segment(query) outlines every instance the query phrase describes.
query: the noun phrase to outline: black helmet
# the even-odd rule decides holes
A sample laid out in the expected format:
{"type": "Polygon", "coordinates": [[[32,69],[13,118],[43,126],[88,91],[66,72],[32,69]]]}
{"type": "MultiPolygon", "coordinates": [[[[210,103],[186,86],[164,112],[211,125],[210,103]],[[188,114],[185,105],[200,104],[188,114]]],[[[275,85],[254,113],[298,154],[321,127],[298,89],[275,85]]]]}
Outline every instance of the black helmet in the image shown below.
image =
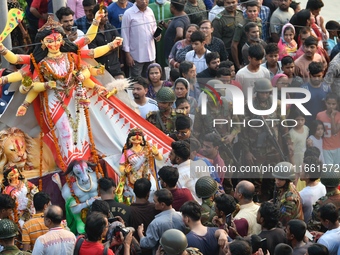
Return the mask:
{"type": "Polygon", "coordinates": [[[16,224],[12,221],[8,219],[1,219],[0,222],[0,239],[5,239],[9,238],[14,237],[17,235],[18,235],[18,229],[16,224]]]}
{"type": "Polygon", "coordinates": [[[292,181],[295,179],[294,166],[289,162],[281,162],[276,165],[272,174],[273,177],[275,178],[288,180],[292,181]]]}
{"type": "Polygon", "coordinates": [[[339,186],[340,182],[339,174],[336,170],[336,167],[334,166],[328,165],[327,168],[323,169],[322,173],[321,174],[321,179],[320,177],[321,182],[325,187],[334,188],[339,186]],[[324,171],[325,170],[327,171],[324,171]]]}
{"type": "Polygon", "coordinates": [[[157,92],[156,97],[156,101],[159,102],[175,102],[176,98],[176,97],[173,90],[171,88],[167,87],[163,87],[157,92]]]}
{"type": "Polygon", "coordinates": [[[257,79],[254,83],[254,86],[255,92],[271,92],[273,89],[271,82],[271,81],[265,78],[259,78],[261,79],[257,79]]]}
{"type": "Polygon", "coordinates": [[[195,189],[196,195],[200,198],[204,198],[202,199],[208,198],[215,194],[218,188],[215,180],[209,176],[203,176],[198,179],[195,185],[195,189]]]}
{"type": "Polygon", "coordinates": [[[160,244],[164,250],[167,255],[176,255],[180,254],[187,248],[188,244],[187,239],[183,232],[179,230],[175,229],[170,229],[166,231],[165,231],[162,236],[160,240],[160,244]]]}

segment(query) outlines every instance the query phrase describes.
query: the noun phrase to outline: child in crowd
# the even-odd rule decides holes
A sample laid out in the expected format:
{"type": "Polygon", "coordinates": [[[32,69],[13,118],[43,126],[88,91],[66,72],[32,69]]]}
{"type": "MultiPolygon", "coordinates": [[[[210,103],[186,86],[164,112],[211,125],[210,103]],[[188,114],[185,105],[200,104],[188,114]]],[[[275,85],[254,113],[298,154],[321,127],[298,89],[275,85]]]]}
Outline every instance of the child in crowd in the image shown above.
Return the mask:
{"type": "Polygon", "coordinates": [[[310,129],[310,134],[311,134],[307,140],[307,146],[310,147],[316,147],[320,150],[320,154],[319,159],[322,163],[324,162],[323,151],[323,141],[324,131],[325,129],[322,121],[318,120],[316,120],[312,122],[310,129]]]}
{"type": "Polygon", "coordinates": [[[206,41],[205,40],[205,36],[203,32],[199,31],[196,31],[192,33],[190,37],[191,43],[193,50],[190,51],[186,53],[186,55],[185,60],[193,62],[196,67],[196,73],[199,73],[208,68],[205,57],[207,53],[211,52],[205,48],[206,41]]]}
{"type": "Polygon", "coordinates": [[[290,6],[294,11],[294,13],[297,13],[301,11],[301,7],[300,2],[292,1],[290,5],[290,6]]]}
{"type": "MultiPolygon", "coordinates": [[[[291,113],[289,119],[294,119],[296,123],[296,126],[289,130],[290,137],[293,144],[294,152],[292,158],[297,170],[301,169],[303,164],[303,161],[304,153],[306,149],[306,141],[308,137],[309,132],[309,128],[305,125],[305,115],[298,109],[294,107],[295,108],[291,110],[291,113]]],[[[300,180],[298,180],[296,187],[298,191],[302,190],[305,186],[305,183],[300,180]]]]}
{"type": "Polygon", "coordinates": [[[282,62],[278,61],[279,57],[279,49],[277,44],[275,43],[269,43],[265,48],[265,56],[266,62],[261,65],[263,67],[269,70],[270,74],[270,79],[271,79],[277,74],[282,72],[281,67],[281,63],[282,62]]]}
{"type": "Polygon", "coordinates": [[[327,41],[327,51],[330,56],[331,54],[331,52],[335,45],[336,46],[338,44],[338,40],[340,32],[340,26],[339,22],[333,20],[326,22],[326,28],[329,34],[329,37],[327,41]]]}
{"type": "MultiPolygon", "coordinates": [[[[272,78],[271,82],[273,87],[277,87],[278,89],[278,99],[282,100],[281,99],[281,88],[284,87],[288,87],[289,85],[289,81],[288,76],[282,73],[278,74],[277,74],[272,78]]],[[[286,98],[290,98],[288,94],[286,97],[286,98]]],[[[288,108],[288,105],[287,106],[288,108]]]]}
{"type": "Polygon", "coordinates": [[[293,25],[289,23],[288,23],[284,25],[282,29],[282,34],[280,39],[278,43],[279,53],[279,60],[282,60],[283,57],[288,55],[293,57],[295,54],[297,50],[297,44],[295,40],[294,41],[295,33],[295,29],[293,25]]]}
{"type": "MultiPolygon", "coordinates": [[[[195,115],[190,113],[191,111],[191,107],[187,98],[177,98],[175,102],[175,108],[177,113],[180,113],[190,117],[192,121],[192,126],[194,122],[195,115]]],[[[196,109],[195,110],[196,112],[196,109]]]]}
{"type": "Polygon", "coordinates": [[[323,139],[323,150],[324,162],[322,163],[329,164],[338,164],[340,156],[340,132],[339,134],[340,126],[340,114],[337,110],[338,104],[338,96],[333,93],[329,93],[326,97],[325,101],[326,103],[326,110],[318,113],[315,119],[322,121],[324,125],[325,131],[323,139]]]}
{"type": "MultiPolygon", "coordinates": [[[[302,78],[298,76],[295,75],[295,66],[294,59],[290,56],[286,56],[282,58],[281,63],[283,74],[287,75],[287,76],[289,80],[289,87],[301,87],[301,86],[304,82],[302,78]]],[[[291,93],[290,97],[293,98],[295,97],[291,93]]]]}

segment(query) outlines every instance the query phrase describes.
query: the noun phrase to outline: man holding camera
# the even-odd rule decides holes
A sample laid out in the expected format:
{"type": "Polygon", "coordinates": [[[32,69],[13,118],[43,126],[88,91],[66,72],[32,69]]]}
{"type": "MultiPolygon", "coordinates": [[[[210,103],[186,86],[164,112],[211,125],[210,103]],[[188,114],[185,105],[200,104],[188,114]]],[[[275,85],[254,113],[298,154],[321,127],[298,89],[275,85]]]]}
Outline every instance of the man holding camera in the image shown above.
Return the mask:
{"type": "MultiPolygon", "coordinates": [[[[61,7],[60,9],[56,11],[56,15],[59,21],[62,25],[63,30],[64,28],[65,33],[70,41],[74,42],[84,36],[84,33],[75,26],[74,25],[74,12],[68,7],[61,7]]],[[[89,47],[87,45],[83,47],[86,49],[89,47]]]]}

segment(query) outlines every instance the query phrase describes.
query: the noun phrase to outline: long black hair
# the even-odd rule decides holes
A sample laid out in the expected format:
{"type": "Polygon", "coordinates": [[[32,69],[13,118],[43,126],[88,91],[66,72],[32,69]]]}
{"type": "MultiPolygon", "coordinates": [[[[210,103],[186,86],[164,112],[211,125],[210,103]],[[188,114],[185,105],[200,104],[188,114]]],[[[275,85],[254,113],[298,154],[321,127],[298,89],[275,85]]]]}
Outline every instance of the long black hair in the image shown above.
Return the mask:
{"type": "MultiPolygon", "coordinates": [[[[77,53],[78,49],[78,45],[77,45],[69,40],[66,35],[62,27],[57,27],[53,29],[46,29],[38,32],[35,39],[36,43],[40,43],[45,37],[50,35],[53,33],[60,33],[63,37],[64,42],[60,49],[61,52],[70,52],[77,53]]],[[[33,51],[33,56],[36,62],[37,63],[38,63],[46,57],[48,53],[48,49],[47,48],[43,49],[42,48],[40,44],[36,45],[33,51]]],[[[30,68],[30,70],[33,74],[34,70],[34,66],[31,59],[30,68]]]]}

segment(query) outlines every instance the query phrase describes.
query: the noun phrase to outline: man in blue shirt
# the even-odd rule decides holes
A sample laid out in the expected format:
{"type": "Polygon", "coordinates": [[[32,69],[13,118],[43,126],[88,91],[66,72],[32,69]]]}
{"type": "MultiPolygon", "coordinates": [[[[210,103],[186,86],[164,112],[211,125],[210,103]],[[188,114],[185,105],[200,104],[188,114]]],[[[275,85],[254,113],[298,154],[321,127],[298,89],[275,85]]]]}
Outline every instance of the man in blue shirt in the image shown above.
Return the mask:
{"type": "MultiPolygon", "coordinates": [[[[310,63],[308,68],[309,72],[309,82],[305,83],[300,87],[309,90],[311,94],[311,98],[308,102],[303,104],[304,106],[312,115],[306,117],[306,124],[309,128],[312,121],[315,120],[317,113],[318,113],[326,109],[324,101],[327,94],[331,91],[330,87],[326,84],[322,82],[324,71],[323,63],[319,62],[314,62],[314,61],[310,63]]],[[[297,98],[305,97],[302,93],[297,94],[297,98]]]]}
{"type": "Polygon", "coordinates": [[[134,4],[127,0],[117,0],[119,1],[115,2],[108,6],[107,10],[108,12],[108,18],[110,23],[115,27],[116,27],[120,35],[120,33],[122,20],[124,12],[128,9],[133,6],[133,5],[134,4]]]}
{"type": "Polygon", "coordinates": [[[84,16],[80,18],[75,21],[75,24],[79,30],[83,31],[83,32],[85,35],[87,31],[91,25],[94,18],[93,12],[92,12],[94,7],[96,4],[96,0],[83,0],[83,9],[84,7],[85,16],[84,16]]]}

